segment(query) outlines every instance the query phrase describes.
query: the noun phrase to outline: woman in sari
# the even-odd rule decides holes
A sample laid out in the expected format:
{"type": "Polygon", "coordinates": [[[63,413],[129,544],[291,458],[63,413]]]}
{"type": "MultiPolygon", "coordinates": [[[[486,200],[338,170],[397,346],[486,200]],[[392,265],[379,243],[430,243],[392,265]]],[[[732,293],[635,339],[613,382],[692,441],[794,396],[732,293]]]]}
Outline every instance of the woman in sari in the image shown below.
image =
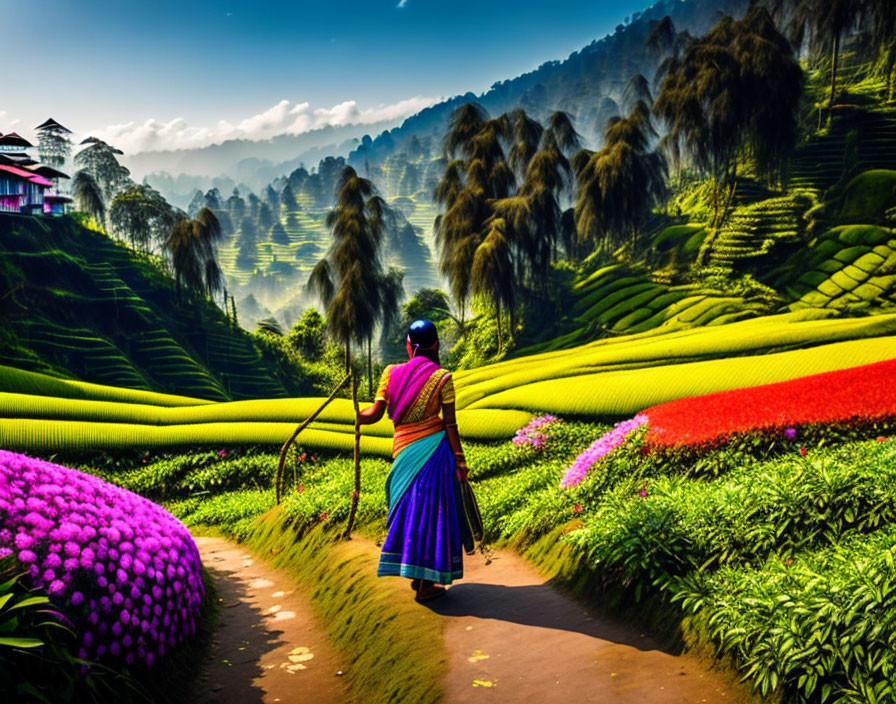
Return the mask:
{"type": "Polygon", "coordinates": [[[388,503],[387,536],[382,547],[378,576],[401,576],[411,578],[417,601],[427,601],[443,595],[446,591],[443,586],[463,576],[462,551],[465,545],[472,551],[472,540],[461,501],[460,482],[467,481],[468,472],[457,429],[454,390],[451,374],[440,366],[438,336],[435,324],[421,319],[411,324],[407,340],[408,363],[386,367],[373,406],[360,412],[360,424],[376,423],[387,412],[395,427],[392,469],[386,481],[386,494],[388,503]]]}

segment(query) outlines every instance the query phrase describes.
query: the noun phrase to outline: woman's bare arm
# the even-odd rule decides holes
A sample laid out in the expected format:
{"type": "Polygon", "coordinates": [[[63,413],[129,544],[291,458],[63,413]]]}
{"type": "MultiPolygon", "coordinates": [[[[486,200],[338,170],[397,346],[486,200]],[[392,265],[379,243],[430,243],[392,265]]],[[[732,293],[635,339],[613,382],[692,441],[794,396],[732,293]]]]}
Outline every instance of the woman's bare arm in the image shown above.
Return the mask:
{"type": "Polygon", "coordinates": [[[374,404],[367,408],[360,411],[358,415],[359,423],[362,425],[374,424],[382,419],[386,410],[386,402],[382,400],[377,400],[374,404]]]}
{"type": "Polygon", "coordinates": [[[446,431],[450,446],[455,457],[457,468],[458,478],[462,481],[467,481],[469,473],[460,440],[456,419],[456,413],[455,402],[443,404],[442,410],[443,417],[446,427],[446,431]]]}

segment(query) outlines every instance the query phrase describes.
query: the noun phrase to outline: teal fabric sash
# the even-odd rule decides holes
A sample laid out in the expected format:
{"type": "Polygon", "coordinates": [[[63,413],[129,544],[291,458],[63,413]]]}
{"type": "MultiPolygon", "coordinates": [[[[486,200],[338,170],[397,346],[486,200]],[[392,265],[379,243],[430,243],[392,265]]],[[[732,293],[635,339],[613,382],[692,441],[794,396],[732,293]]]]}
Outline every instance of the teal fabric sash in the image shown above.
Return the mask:
{"type": "Polygon", "coordinates": [[[439,446],[446,434],[444,430],[422,438],[414,442],[401,451],[395,459],[391,470],[386,481],[385,490],[389,508],[389,521],[391,521],[393,510],[418,474],[439,446]]]}

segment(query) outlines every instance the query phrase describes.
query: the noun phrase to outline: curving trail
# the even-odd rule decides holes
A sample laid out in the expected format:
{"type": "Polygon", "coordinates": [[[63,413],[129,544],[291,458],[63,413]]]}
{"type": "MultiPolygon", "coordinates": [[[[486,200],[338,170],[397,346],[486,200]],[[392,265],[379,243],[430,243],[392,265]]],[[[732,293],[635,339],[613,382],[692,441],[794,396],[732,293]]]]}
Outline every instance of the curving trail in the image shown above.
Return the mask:
{"type": "Polygon", "coordinates": [[[545,704],[593,703],[618,704],[688,704],[750,701],[745,691],[720,673],[709,671],[692,656],[664,653],[653,640],[631,626],[585,611],[583,607],[553,588],[522,558],[504,551],[496,551],[487,566],[482,556],[465,557],[465,578],[451,587],[445,596],[428,604],[446,619],[444,635],[450,655],[449,669],[445,681],[445,700],[454,704],[512,704],[524,701],[545,704]]]}
{"type": "Polygon", "coordinates": [[[302,704],[341,704],[348,698],[337,672],[342,669],[340,658],[329,644],[325,631],[314,615],[307,600],[289,576],[268,566],[241,546],[223,538],[197,537],[196,542],[204,564],[214,576],[221,602],[220,621],[214,636],[208,659],[196,680],[192,694],[184,700],[196,704],[248,704],[280,702],[302,704]]]}
{"type": "MultiPolygon", "coordinates": [[[[592,613],[550,586],[529,564],[513,553],[497,550],[488,566],[481,555],[465,558],[465,578],[451,586],[445,597],[421,606],[442,616],[445,643],[449,656],[444,682],[444,702],[452,704],[515,704],[532,701],[541,704],[597,703],[610,704],[698,704],[702,702],[741,704],[750,700],[745,690],[718,672],[707,671],[693,656],[669,654],[635,628],[592,613]]],[[[208,660],[188,701],[204,704],[274,702],[333,704],[349,700],[341,679],[335,674],[344,668],[337,653],[329,646],[324,625],[318,622],[301,590],[287,574],[271,569],[241,546],[223,538],[196,538],[204,563],[215,576],[223,607],[221,620],[208,660]]],[[[356,541],[372,551],[379,551],[374,544],[359,537],[356,541]]],[[[414,599],[408,588],[405,597],[414,599]]],[[[437,704],[412,702],[394,704],[437,704]]]]}

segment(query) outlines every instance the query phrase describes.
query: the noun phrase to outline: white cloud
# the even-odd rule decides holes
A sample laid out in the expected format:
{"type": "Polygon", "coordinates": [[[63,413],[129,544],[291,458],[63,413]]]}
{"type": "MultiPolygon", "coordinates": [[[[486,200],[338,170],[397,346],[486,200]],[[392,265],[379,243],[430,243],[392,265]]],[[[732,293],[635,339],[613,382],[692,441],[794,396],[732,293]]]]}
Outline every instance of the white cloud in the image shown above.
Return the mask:
{"type": "Polygon", "coordinates": [[[181,149],[202,147],[232,139],[261,140],[284,134],[297,134],[333,125],[366,124],[389,120],[400,120],[438,102],[439,98],[417,96],[392,104],[363,109],[353,100],[343,102],[328,108],[312,108],[308,102],[294,104],[287,100],[282,100],[263,112],[247,117],[235,125],[223,119],[211,126],[191,126],[181,117],[165,122],[150,118],[141,124],[134,121],[108,126],[90,133],[131,154],[146,151],[181,149]]]}
{"type": "Polygon", "coordinates": [[[396,7],[399,8],[404,8],[406,5],[408,0],[400,0],[397,5],[396,7]]]}

